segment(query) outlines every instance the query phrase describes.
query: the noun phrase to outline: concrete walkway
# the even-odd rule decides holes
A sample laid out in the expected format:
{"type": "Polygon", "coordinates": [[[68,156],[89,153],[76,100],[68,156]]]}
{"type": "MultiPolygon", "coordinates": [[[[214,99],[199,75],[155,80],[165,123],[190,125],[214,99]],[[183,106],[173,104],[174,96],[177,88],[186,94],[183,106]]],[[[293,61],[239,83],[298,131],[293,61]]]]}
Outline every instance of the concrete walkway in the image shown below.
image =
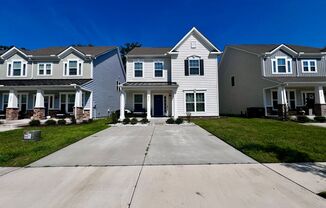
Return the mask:
{"type": "Polygon", "coordinates": [[[274,171],[270,167],[258,163],[223,142],[197,126],[150,126],[146,127],[116,127],[105,130],[67,147],[34,163],[28,168],[21,168],[0,176],[0,204],[4,207],[82,207],[118,207],[145,208],[149,207],[162,208],[174,207],[179,208],[242,207],[246,208],[275,207],[293,208],[302,207],[326,207],[326,201],[312,192],[274,171]]]}

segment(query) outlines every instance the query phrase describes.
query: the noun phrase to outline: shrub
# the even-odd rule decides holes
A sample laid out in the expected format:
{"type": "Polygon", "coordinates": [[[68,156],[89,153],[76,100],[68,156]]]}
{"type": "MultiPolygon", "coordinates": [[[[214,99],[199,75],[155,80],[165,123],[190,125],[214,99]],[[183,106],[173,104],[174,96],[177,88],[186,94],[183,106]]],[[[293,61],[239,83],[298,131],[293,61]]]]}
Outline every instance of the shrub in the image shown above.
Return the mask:
{"type": "Polygon", "coordinates": [[[192,122],[191,121],[191,113],[187,113],[187,114],[186,118],[188,123],[192,122]]]}
{"type": "Polygon", "coordinates": [[[318,116],[314,117],[314,120],[317,122],[324,123],[326,121],[326,117],[321,116],[318,116]]]}
{"type": "Polygon", "coordinates": [[[136,118],[132,118],[131,121],[132,126],[133,125],[137,124],[138,120],[136,118]]]}
{"type": "Polygon", "coordinates": [[[147,118],[143,118],[141,121],[142,124],[146,124],[150,122],[149,121],[147,118]]]}
{"type": "Polygon", "coordinates": [[[111,124],[115,124],[118,123],[118,117],[116,112],[113,112],[110,117],[111,120],[111,124]]]}
{"type": "Polygon", "coordinates": [[[297,117],[297,121],[301,123],[303,123],[310,122],[310,120],[307,116],[303,115],[298,115],[297,117]]]}
{"type": "Polygon", "coordinates": [[[177,123],[178,125],[183,123],[183,119],[181,118],[177,118],[175,121],[176,125],[177,123]]]}
{"type": "Polygon", "coordinates": [[[40,124],[41,124],[39,120],[31,120],[29,123],[30,126],[40,126],[40,124]]]}
{"type": "Polygon", "coordinates": [[[125,125],[130,123],[130,119],[128,117],[123,120],[123,124],[125,125]]]}
{"type": "Polygon", "coordinates": [[[57,121],[58,125],[65,125],[66,124],[66,120],[65,119],[61,119],[57,121]]]}
{"type": "Polygon", "coordinates": [[[50,119],[46,121],[45,124],[45,125],[49,126],[56,125],[57,124],[55,120],[50,119]]]}
{"type": "Polygon", "coordinates": [[[167,125],[168,124],[174,124],[175,122],[173,118],[172,117],[166,120],[167,125]]]}

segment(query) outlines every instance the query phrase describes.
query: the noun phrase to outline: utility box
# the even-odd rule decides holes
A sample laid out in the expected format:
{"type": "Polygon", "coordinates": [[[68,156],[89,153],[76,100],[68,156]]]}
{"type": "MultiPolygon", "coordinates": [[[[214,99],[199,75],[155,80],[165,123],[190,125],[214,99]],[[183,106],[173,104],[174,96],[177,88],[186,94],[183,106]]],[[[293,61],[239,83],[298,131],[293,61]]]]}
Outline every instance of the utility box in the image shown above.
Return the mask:
{"type": "Polygon", "coordinates": [[[23,136],[23,140],[28,141],[39,141],[41,137],[41,131],[39,130],[31,130],[29,131],[25,131],[23,136]]]}

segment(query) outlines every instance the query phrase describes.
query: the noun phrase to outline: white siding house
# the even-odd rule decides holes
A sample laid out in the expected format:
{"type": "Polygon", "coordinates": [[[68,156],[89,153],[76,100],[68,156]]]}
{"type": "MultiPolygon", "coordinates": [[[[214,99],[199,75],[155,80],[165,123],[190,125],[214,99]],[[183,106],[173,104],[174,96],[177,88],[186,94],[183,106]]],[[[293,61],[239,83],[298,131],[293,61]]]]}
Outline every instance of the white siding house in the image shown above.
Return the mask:
{"type": "Polygon", "coordinates": [[[124,119],[125,107],[135,113],[142,113],[147,115],[147,118],[164,116],[183,117],[189,113],[193,116],[210,116],[214,117],[219,116],[218,83],[218,68],[217,57],[222,53],[194,27],[173,47],[167,48],[136,48],[127,55],[127,63],[126,72],[127,76],[126,83],[121,85],[120,119],[124,119]]]}

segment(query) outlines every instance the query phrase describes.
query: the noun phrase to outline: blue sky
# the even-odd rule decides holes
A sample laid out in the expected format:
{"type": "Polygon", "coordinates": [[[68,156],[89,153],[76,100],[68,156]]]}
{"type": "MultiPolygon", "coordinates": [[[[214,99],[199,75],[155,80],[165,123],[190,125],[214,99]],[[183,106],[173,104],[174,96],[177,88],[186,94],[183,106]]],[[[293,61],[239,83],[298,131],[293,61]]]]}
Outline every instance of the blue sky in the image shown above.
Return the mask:
{"type": "Polygon", "coordinates": [[[105,1],[93,0],[80,0],[76,1],[64,0],[36,0],[32,1],[14,0],[6,0],[1,3],[0,12],[1,23],[0,30],[0,45],[14,45],[31,49],[50,46],[78,44],[111,45],[121,45],[127,42],[139,42],[146,46],[172,46],[178,42],[188,30],[195,26],[219,48],[223,49],[225,45],[233,44],[258,43],[287,43],[322,47],[326,46],[326,0],[274,0],[270,1],[258,0],[215,0],[210,1],[176,0],[149,1],[145,0],[130,1],[126,0],[105,1]]]}

